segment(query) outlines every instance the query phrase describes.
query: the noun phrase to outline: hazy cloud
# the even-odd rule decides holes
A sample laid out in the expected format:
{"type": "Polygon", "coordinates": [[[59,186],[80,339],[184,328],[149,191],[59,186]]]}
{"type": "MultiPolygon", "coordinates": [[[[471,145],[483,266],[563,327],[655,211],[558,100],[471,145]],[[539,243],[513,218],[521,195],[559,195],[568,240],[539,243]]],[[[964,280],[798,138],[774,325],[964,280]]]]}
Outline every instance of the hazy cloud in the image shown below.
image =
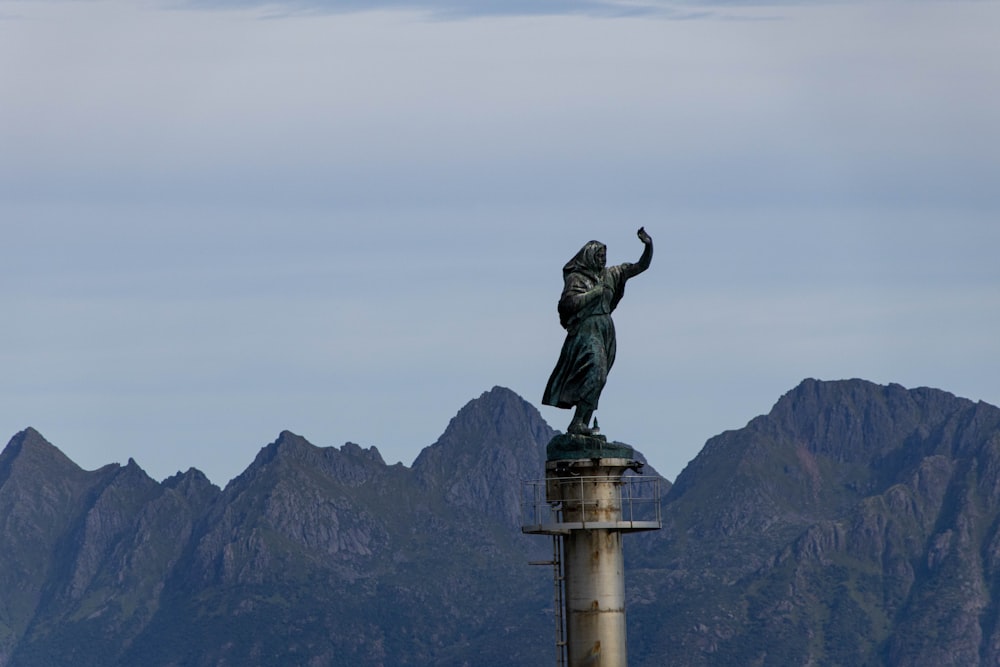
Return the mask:
{"type": "Polygon", "coordinates": [[[655,17],[674,20],[713,19],[745,21],[772,20],[783,17],[782,9],[813,6],[863,4],[866,0],[181,0],[176,6],[191,8],[232,9],[263,8],[269,18],[305,14],[339,14],[393,10],[419,13],[438,19],[468,19],[478,17],[552,16],[587,16],[600,18],[655,17]],[[752,11],[762,8],[771,8],[770,12],[762,14],[752,11]]]}
{"type": "Polygon", "coordinates": [[[269,10],[269,16],[276,17],[286,13],[328,13],[335,14],[395,10],[424,13],[440,19],[469,18],[480,16],[528,16],[583,15],[602,17],[619,17],[669,13],[675,11],[659,3],[622,0],[280,0],[276,2],[269,0],[191,0],[181,5],[193,8],[236,8],[261,7],[269,10]]]}

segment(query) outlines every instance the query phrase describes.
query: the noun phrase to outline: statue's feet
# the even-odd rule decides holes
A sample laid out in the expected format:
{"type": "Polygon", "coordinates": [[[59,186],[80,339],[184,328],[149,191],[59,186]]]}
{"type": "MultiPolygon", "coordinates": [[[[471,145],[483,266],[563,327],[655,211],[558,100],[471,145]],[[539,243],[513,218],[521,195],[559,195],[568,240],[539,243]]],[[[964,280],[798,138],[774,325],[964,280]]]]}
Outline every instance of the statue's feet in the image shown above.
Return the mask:
{"type": "Polygon", "coordinates": [[[570,434],[579,435],[589,436],[593,434],[594,430],[590,428],[584,423],[579,423],[575,422],[570,424],[567,430],[570,434]]]}

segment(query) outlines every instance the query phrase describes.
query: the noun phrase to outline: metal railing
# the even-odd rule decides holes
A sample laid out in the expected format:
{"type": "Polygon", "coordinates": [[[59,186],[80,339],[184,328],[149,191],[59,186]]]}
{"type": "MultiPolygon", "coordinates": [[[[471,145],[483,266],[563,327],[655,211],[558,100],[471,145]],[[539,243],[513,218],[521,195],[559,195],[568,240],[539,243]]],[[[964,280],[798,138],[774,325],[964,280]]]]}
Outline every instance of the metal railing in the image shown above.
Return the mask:
{"type": "Polygon", "coordinates": [[[627,475],[620,477],[578,476],[522,481],[521,501],[522,533],[564,535],[572,530],[605,528],[630,532],[661,529],[660,488],[661,477],[655,476],[627,475]],[[607,498],[593,500],[587,490],[588,485],[609,484],[616,487],[610,503],[607,498]],[[559,487],[559,500],[549,500],[552,484],[559,487]]]}

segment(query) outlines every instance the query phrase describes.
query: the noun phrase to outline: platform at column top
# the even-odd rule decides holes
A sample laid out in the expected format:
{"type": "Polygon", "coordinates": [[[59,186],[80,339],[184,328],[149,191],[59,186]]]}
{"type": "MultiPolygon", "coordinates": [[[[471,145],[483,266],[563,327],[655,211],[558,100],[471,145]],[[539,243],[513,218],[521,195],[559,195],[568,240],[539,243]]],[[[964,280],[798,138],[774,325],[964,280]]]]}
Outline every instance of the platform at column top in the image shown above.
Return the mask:
{"type": "Polygon", "coordinates": [[[631,446],[620,443],[609,443],[604,435],[561,434],[554,437],[548,444],[546,449],[547,459],[550,462],[554,461],[584,459],[619,459],[634,460],[634,450],[631,446]]]}

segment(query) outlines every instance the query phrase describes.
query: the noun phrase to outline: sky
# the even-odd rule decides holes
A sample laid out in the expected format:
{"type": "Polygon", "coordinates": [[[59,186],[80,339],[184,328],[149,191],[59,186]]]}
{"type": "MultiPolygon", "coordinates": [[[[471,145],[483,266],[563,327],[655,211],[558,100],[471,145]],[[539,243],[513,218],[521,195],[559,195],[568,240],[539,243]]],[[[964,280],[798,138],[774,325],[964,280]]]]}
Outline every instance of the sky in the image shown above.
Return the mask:
{"type": "Polygon", "coordinates": [[[937,388],[1000,406],[1000,21],[999,2],[645,2],[536,0],[394,2],[90,0],[0,0],[0,441],[31,425],[86,470],[132,458],[157,480],[194,466],[223,486],[286,428],[320,446],[375,445],[388,463],[410,464],[464,404],[498,384],[534,403],[551,426],[564,430],[571,414],[539,404],[564,336],[556,314],[563,265],[590,238],[607,243],[609,263],[637,260],[642,250],[635,231],[643,225],[655,241],[652,268],[630,282],[617,312],[618,355],[597,413],[604,434],[637,447],[660,473],[672,480],[711,437],[762,414],[804,378],[866,380],[937,388]]]}

